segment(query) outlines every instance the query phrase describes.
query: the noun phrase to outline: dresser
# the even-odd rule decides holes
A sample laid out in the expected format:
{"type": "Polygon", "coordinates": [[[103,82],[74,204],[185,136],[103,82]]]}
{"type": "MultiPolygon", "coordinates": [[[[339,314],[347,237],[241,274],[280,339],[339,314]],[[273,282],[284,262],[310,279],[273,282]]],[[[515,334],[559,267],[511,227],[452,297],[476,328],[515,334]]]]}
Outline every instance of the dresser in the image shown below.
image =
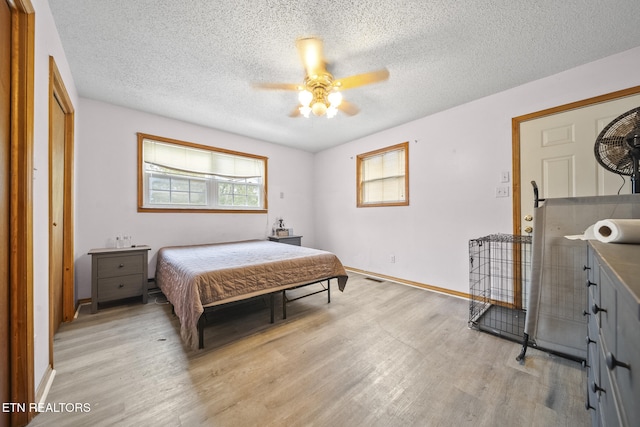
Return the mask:
{"type": "Polygon", "coordinates": [[[288,244],[294,245],[301,246],[301,240],[302,236],[294,235],[290,235],[292,236],[268,236],[268,240],[288,244]]]}
{"type": "Polygon", "coordinates": [[[140,296],[143,303],[147,303],[148,257],[149,246],[141,245],[135,247],[123,248],[109,248],[93,249],[87,253],[92,256],[92,313],[96,313],[99,303],[140,296]]]}
{"type": "Polygon", "coordinates": [[[588,346],[587,365],[587,397],[586,408],[591,411],[592,426],[637,426],[640,421],[640,245],[602,243],[597,241],[590,241],[588,251],[588,262],[584,269],[587,271],[588,305],[583,314],[588,317],[588,328],[586,340],[588,346]]]}

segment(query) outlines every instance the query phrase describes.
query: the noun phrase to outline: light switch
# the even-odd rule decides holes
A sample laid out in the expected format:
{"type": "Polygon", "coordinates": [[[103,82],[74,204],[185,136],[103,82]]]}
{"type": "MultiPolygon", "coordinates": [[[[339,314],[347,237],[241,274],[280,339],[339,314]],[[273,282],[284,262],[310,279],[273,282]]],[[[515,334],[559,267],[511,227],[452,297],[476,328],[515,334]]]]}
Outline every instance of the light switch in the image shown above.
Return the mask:
{"type": "Polygon", "coordinates": [[[502,186],[500,187],[496,187],[496,198],[505,197],[509,197],[509,187],[507,186],[502,186]]]}

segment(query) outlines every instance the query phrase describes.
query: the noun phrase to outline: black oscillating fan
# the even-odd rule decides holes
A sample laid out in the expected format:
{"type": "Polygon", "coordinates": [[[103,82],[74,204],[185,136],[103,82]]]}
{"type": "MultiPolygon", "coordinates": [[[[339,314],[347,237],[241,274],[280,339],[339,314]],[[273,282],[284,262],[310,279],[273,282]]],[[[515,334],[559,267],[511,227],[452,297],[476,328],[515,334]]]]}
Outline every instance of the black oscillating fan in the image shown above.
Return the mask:
{"type": "Polygon", "coordinates": [[[640,174],[639,170],[640,156],[640,106],[620,115],[605,127],[596,139],[594,148],[596,160],[606,169],[616,174],[631,176],[632,193],[640,193],[640,174]]]}

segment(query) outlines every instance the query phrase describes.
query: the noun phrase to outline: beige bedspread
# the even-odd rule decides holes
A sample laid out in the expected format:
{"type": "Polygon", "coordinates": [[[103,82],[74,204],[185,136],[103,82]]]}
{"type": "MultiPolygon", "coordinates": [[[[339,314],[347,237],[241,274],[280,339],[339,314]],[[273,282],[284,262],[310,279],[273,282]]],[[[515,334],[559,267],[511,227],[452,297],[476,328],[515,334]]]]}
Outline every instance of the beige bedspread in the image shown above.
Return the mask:
{"type": "Polygon", "coordinates": [[[164,247],[160,249],[157,256],[156,283],[172,305],[181,323],[181,335],[186,344],[193,349],[198,347],[197,322],[206,307],[244,299],[330,278],[337,278],[340,290],[343,291],[347,281],[347,275],[342,264],[335,254],[325,251],[268,241],[254,240],[238,242],[189,246],[164,247]]]}

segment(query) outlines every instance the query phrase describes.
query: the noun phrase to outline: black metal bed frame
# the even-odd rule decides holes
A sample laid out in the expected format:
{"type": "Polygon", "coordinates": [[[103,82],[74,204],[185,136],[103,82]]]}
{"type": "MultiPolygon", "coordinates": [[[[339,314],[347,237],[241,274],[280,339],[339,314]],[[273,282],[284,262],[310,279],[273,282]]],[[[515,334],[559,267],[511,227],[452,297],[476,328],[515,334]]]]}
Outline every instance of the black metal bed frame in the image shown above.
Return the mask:
{"type": "MultiPolygon", "coordinates": [[[[334,276],[335,277],[326,278],[280,290],[263,295],[269,295],[270,301],[270,323],[275,323],[275,300],[274,298],[277,293],[282,292],[282,307],[283,319],[287,319],[286,308],[286,304],[313,295],[324,292],[327,292],[327,303],[331,303],[330,296],[330,280],[338,277],[334,276]],[[312,285],[319,284],[323,287],[323,289],[290,299],[286,295],[286,291],[297,289],[312,285]],[[326,281],[326,287],[322,284],[326,281]]],[[[229,304],[236,303],[244,300],[238,300],[232,302],[211,306],[205,307],[203,312],[200,317],[197,324],[198,338],[198,349],[204,349],[204,328],[206,324],[206,314],[219,307],[229,304]]]]}

